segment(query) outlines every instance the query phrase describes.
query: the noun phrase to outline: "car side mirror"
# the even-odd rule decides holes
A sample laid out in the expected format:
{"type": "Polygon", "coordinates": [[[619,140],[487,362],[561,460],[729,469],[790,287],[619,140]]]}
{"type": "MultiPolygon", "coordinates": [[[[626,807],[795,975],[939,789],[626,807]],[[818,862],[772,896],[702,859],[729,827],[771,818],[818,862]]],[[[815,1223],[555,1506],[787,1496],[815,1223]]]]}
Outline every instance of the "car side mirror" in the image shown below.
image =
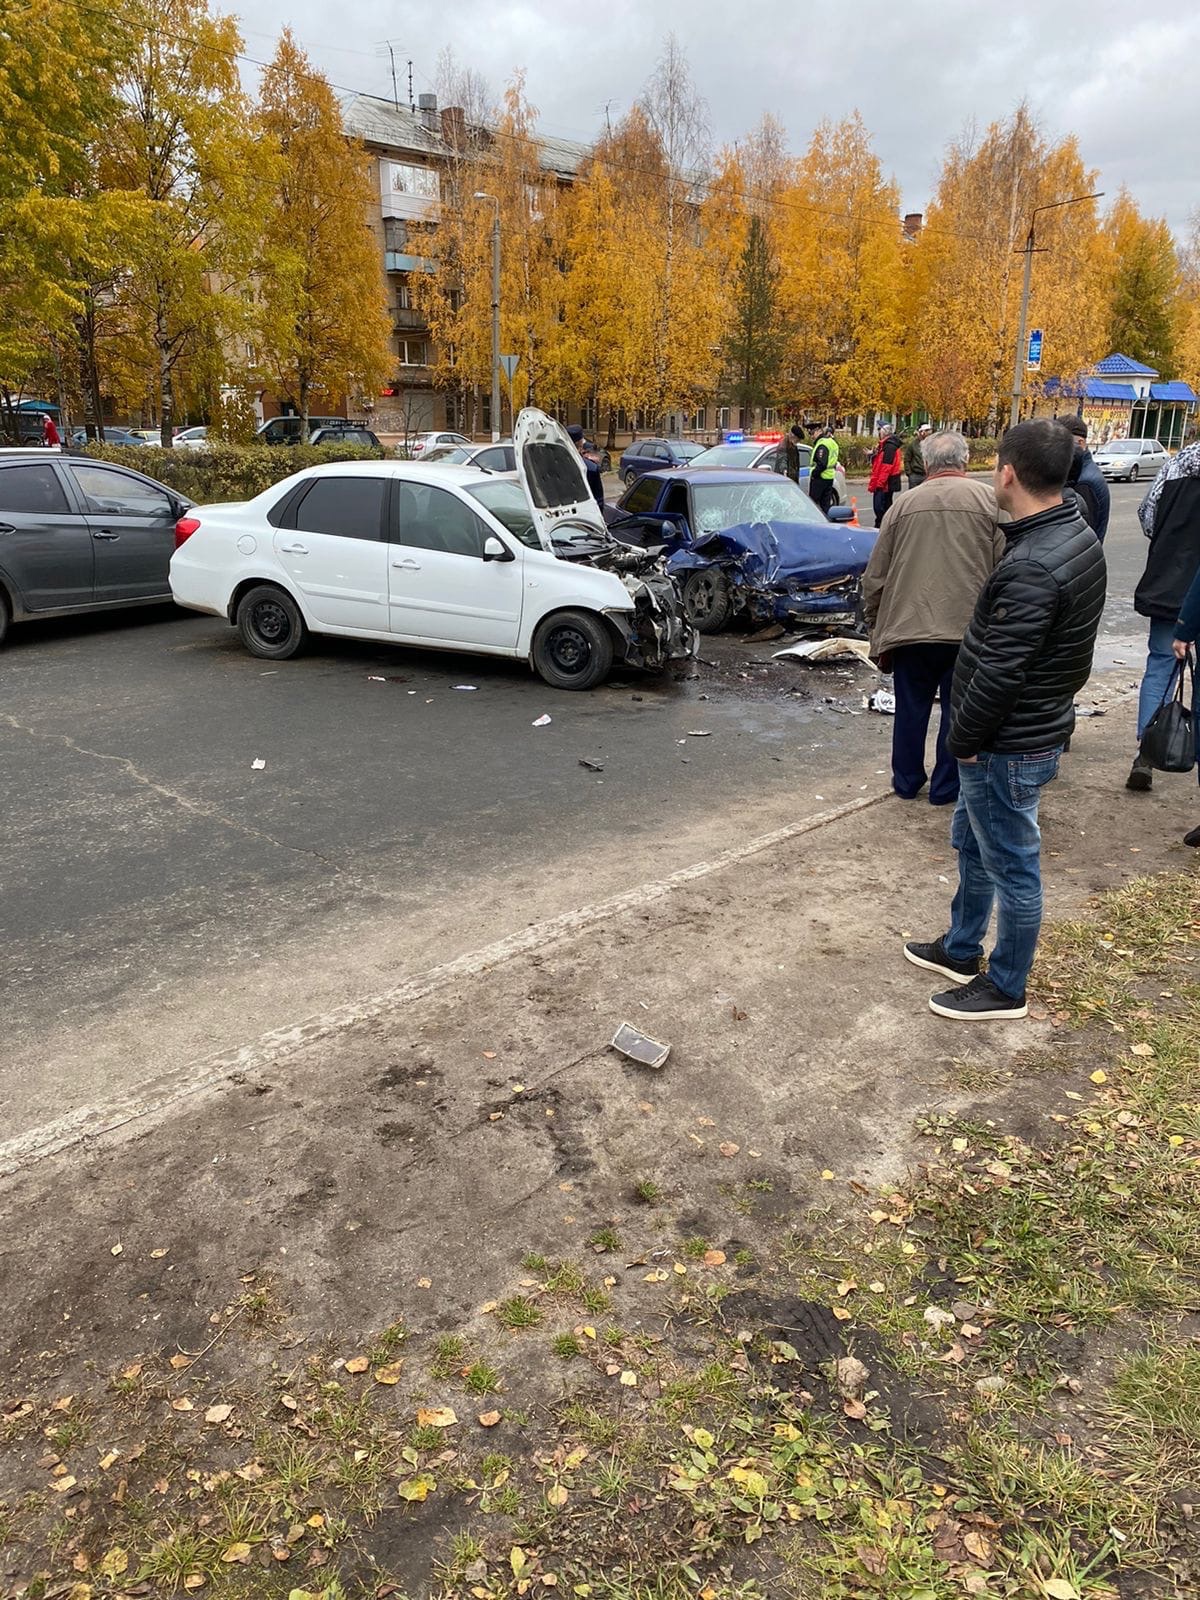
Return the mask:
{"type": "Polygon", "coordinates": [[[855,513],[852,507],[839,505],[830,507],[826,514],[827,520],[833,523],[849,523],[853,520],[855,513]]]}
{"type": "Polygon", "coordinates": [[[482,557],[485,562],[492,561],[515,561],[515,553],[510,549],[495,535],[489,535],[484,541],[482,557]]]}

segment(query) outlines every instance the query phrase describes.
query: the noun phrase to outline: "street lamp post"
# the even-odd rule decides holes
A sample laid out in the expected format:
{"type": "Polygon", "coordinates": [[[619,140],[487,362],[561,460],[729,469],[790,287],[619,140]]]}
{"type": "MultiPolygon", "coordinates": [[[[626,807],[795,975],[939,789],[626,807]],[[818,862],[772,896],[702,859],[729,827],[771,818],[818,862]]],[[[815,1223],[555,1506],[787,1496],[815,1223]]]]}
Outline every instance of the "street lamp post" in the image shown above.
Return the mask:
{"type": "Polygon", "coordinates": [[[1104,192],[1100,192],[1034,207],[1026,242],[1020,251],[1025,257],[1022,294],[1014,364],[1014,370],[1010,416],[1010,427],[1018,422],[1023,394],[1026,356],[1025,346],[1031,283],[1032,255],[1043,251],[1046,247],[1037,247],[1035,243],[1035,226],[1037,213],[1101,198],[1104,192]]]}
{"type": "Polygon", "coordinates": [[[501,266],[500,245],[500,210],[498,197],[484,192],[475,192],[475,200],[490,200],[494,208],[492,232],[492,299],[491,304],[492,326],[492,354],[491,427],[493,444],[500,440],[500,270],[501,266]]]}

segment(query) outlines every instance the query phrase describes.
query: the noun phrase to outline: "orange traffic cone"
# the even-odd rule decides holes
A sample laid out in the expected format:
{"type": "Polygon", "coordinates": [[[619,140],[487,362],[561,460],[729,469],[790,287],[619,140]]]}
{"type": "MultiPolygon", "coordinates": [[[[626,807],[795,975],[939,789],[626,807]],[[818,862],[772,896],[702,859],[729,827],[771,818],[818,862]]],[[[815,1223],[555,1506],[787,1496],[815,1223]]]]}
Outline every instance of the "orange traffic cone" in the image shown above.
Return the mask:
{"type": "Polygon", "coordinates": [[[856,497],[852,496],[850,502],[852,512],[852,516],[846,526],[860,527],[857,511],[857,501],[856,497]]]}

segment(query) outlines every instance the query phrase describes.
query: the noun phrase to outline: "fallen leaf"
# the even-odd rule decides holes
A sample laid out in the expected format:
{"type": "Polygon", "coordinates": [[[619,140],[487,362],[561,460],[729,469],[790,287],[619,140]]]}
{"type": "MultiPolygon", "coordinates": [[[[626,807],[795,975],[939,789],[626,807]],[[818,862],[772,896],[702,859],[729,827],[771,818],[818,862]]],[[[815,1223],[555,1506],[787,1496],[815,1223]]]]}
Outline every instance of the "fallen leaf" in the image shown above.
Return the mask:
{"type": "Polygon", "coordinates": [[[203,1587],[206,1581],[205,1574],[198,1572],[193,1572],[185,1575],[183,1579],[183,1585],[184,1589],[191,1591],[197,1590],[203,1587]]]}
{"type": "MultiPolygon", "coordinates": [[[[1095,1084],[1102,1085],[1108,1081],[1106,1073],[1102,1069],[1098,1069],[1090,1075],[1090,1081],[1095,1084]]],[[[1066,1580],[1046,1580],[1049,1582],[1066,1584],[1066,1580]]],[[[1071,1587],[1068,1583],[1066,1587],[1070,1588],[1071,1587]]]]}
{"type": "Polygon", "coordinates": [[[224,1422],[231,1416],[233,1408],[230,1404],[216,1404],[207,1409],[204,1416],[205,1424],[219,1424],[224,1422]]]}
{"type": "Polygon", "coordinates": [[[719,1146],[719,1151],[722,1156],[728,1158],[734,1158],[739,1152],[739,1145],[731,1141],[722,1141],[719,1146]]]}
{"type": "Polygon", "coordinates": [[[1042,1580],[1042,1591],[1047,1600],[1079,1600],[1079,1593],[1076,1587],[1068,1580],[1056,1578],[1042,1580]]]}
{"type": "Polygon", "coordinates": [[[1152,1046],[1147,1043],[1139,1042],[1131,1045],[1130,1048],[1132,1054],[1139,1057],[1150,1058],[1154,1056],[1154,1051],[1152,1046]]]}
{"type": "Polygon", "coordinates": [[[73,1475],[66,1475],[57,1478],[52,1481],[50,1487],[57,1492],[64,1493],[75,1485],[77,1480],[73,1475]]]}
{"type": "Polygon", "coordinates": [[[524,1550],[518,1546],[513,1546],[510,1551],[510,1565],[514,1578],[519,1578],[524,1571],[527,1564],[527,1560],[524,1550]]]}
{"type": "Polygon", "coordinates": [[[192,1364],[190,1358],[180,1353],[171,1356],[169,1363],[172,1368],[177,1371],[186,1369],[192,1364]]]}
{"type": "Polygon", "coordinates": [[[497,1052],[493,1051],[483,1051],[483,1059],[493,1060],[496,1059],[497,1052]]]}
{"type": "Polygon", "coordinates": [[[369,1368],[369,1360],[364,1356],[352,1357],[344,1363],[344,1370],[349,1373],[356,1375],[363,1373],[369,1368]]]}
{"type": "Polygon", "coordinates": [[[836,1175],[831,1169],[824,1169],[820,1174],[822,1181],[829,1181],[834,1179],[836,1175]]]}
{"type": "Polygon", "coordinates": [[[547,1501],[554,1508],[560,1508],[566,1504],[569,1497],[567,1489],[561,1485],[554,1485],[547,1493],[547,1501]]]}
{"type": "Polygon", "coordinates": [[[838,1305],[831,1308],[833,1316],[838,1320],[850,1320],[852,1316],[852,1312],[849,1308],[838,1305]]]}
{"type": "Polygon", "coordinates": [[[416,1419],[418,1426],[425,1427],[445,1428],[456,1425],[458,1421],[455,1411],[451,1407],[418,1408],[416,1419]]]}
{"type": "Polygon", "coordinates": [[[636,1387],[638,1382],[637,1374],[631,1370],[627,1369],[620,1373],[619,1381],[621,1385],[628,1387],[636,1387]]]}
{"type": "Polygon", "coordinates": [[[952,1149],[957,1153],[965,1153],[969,1147],[969,1141],[964,1137],[957,1137],[951,1140],[952,1149]]]}
{"type": "Polygon", "coordinates": [[[377,1368],[373,1374],[374,1381],[383,1386],[393,1386],[398,1383],[403,1363],[402,1359],[377,1368]]]}
{"type": "Polygon", "coordinates": [[[839,1298],[844,1298],[858,1287],[856,1280],[843,1280],[836,1285],[836,1292],[839,1298]]]}
{"type": "Polygon", "coordinates": [[[285,1544],[277,1544],[272,1547],[271,1552],[272,1558],[276,1561],[281,1563],[290,1559],[292,1554],[291,1548],[285,1544]]]}
{"type": "Polygon", "coordinates": [[[644,1281],[652,1283],[666,1281],[670,1275],[663,1268],[654,1268],[644,1276],[644,1281]]]}
{"type": "Polygon", "coordinates": [[[988,1564],[992,1560],[994,1549],[991,1541],[981,1532],[971,1529],[964,1534],[962,1542],[966,1550],[981,1564],[988,1564]]]}
{"type": "Polygon", "coordinates": [[[417,1287],[423,1290],[429,1290],[432,1286],[432,1281],[427,1277],[422,1277],[417,1280],[417,1287]]]}
{"type": "MultiPolygon", "coordinates": [[[[157,1248],[150,1252],[150,1259],[156,1260],[161,1259],[168,1254],[168,1248],[157,1248]]],[[[201,1575],[192,1575],[196,1577],[201,1575]]]]}
{"type": "Polygon", "coordinates": [[[251,1546],[245,1542],[235,1542],[225,1549],[221,1556],[221,1562],[228,1564],[248,1564],[251,1556],[251,1546]]]}
{"type": "Polygon", "coordinates": [[[318,1512],[311,1515],[305,1522],[308,1527],[319,1529],[325,1527],[325,1518],[323,1514],[318,1512]]]}
{"type": "Polygon", "coordinates": [[[101,1471],[108,1471],[119,1458],[120,1452],[116,1450],[110,1450],[105,1456],[101,1458],[98,1464],[101,1471]]]}
{"type": "Polygon", "coordinates": [[[120,1242],[110,1248],[110,1255],[117,1258],[123,1254],[123,1246],[120,1242]]]}
{"type": "Polygon", "coordinates": [[[171,1401],[171,1409],[180,1412],[189,1412],[194,1409],[192,1401],[186,1397],[181,1397],[171,1401]]]}
{"type": "Polygon", "coordinates": [[[487,1428],[495,1427],[501,1420],[501,1412],[496,1409],[480,1414],[477,1419],[480,1426],[487,1428]]]}
{"type": "Polygon", "coordinates": [[[286,1409],[295,1412],[298,1408],[298,1404],[294,1397],[289,1393],[285,1393],[280,1396],[279,1404],[286,1409]]]}
{"type": "Polygon", "coordinates": [[[843,1410],[846,1416],[855,1420],[861,1420],[867,1416],[867,1407],[861,1400],[849,1399],[843,1403],[843,1410]]]}
{"type": "Polygon", "coordinates": [[[401,1481],[397,1487],[400,1498],[410,1502],[424,1502],[427,1498],[430,1490],[436,1486],[433,1481],[424,1474],[410,1479],[401,1481]]]}
{"type": "Polygon", "coordinates": [[[725,1252],[718,1249],[708,1249],[702,1257],[704,1265],[712,1267],[718,1266],[724,1264],[727,1258],[725,1252]]]}
{"type": "Polygon", "coordinates": [[[143,1369],[141,1362],[127,1367],[121,1371],[121,1379],[132,1382],[137,1379],[141,1374],[143,1369]]]}
{"type": "Polygon", "coordinates": [[[127,1550],[122,1547],[114,1546],[108,1550],[100,1564],[99,1570],[102,1576],[111,1579],[115,1579],[127,1571],[129,1564],[129,1556],[127,1550]]]}

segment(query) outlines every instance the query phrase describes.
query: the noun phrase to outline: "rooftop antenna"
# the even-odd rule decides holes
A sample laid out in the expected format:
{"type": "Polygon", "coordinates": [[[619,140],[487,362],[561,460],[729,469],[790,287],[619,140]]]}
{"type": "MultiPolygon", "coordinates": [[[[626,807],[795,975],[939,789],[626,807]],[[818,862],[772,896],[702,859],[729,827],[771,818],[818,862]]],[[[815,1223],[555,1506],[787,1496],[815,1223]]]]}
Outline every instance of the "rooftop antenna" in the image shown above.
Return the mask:
{"type": "Polygon", "coordinates": [[[382,57],[385,51],[389,60],[393,93],[393,108],[399,111],[398,87],[396,71],[396,64],[393,45],[391,41],[385,41],[376,47],[376,55],[382,57]]]}
{"type": "Polygon", "coordinates": [[[410,111],[415,111],[415,102],[413,88],[413,63],[411,58],[407,59],[408,81],[408,92],[410,111]]]}

